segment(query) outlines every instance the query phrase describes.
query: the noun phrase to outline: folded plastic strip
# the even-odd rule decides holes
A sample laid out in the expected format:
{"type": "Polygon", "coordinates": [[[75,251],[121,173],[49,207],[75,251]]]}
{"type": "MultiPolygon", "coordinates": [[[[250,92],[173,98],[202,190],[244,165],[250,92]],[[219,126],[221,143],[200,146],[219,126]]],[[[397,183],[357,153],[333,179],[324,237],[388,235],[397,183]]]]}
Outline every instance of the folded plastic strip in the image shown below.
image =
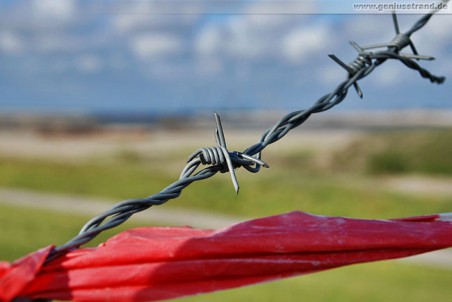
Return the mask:
{"type": "Polygon", "coordinates": [[[53,246],[50,246],[39,250],[23,258],[19,259],[12,263],[4,262],[0,262],[0,301],[9,301],[21,294],[26,289],[27,285],[35,279],[36,275],[41,269],[50,251],[52,250],[53,246]]]}
{"type": "Polygon", "coordinates": [[[351,264],[404,257],[452,246],[452,222],[443,220],[441,215],[435,215],[389,220],[369,220],[319,216],[298,212],[252,220],[218,230],[204,230],[172,227],[168,228],[151,227],[131,229],[113,237],[96,248],[80,249],[72,252],[41,267],[39,272],[15,295],[24,297],[82,301],[149,301],[166,299],[237,287],[297,275],[311,273],[351,264]]]}

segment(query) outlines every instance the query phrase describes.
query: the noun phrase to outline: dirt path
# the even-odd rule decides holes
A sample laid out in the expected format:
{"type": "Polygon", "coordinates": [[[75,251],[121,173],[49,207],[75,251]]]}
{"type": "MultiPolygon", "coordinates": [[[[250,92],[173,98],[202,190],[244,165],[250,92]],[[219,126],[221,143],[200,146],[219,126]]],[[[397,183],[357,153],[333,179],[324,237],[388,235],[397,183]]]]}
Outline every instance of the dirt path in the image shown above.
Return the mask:
{"type": "MultiPolygon", "coordinates": [[[[57,212],[80,214],[93,216],[111,208],[112,202],[108,200],[102,199],[63,195],[43,193],[25,190],[20,190],[5,188],[0,188],[0,203],[9,204],[20,207],[51,210],[57,212]]],[[[170,225],[188,225],[200,228],[219,228],[231,225],[247,219],[196,210],[181,210],[169,209],[162,207],[153,207],[152,210],[143,212],[135,215],[132,219],[146,223],[170,225]]],[[[452,269],[452,249],[447,249],[398,260],[403,263],[446,269],[452,269]]]]}
{"type": "MultiPolygon", "coordinates": [[[[212,129],[208,129],[189,129],[178,131],[161,130],[153,132],[143,133],[138,136],[127,134],[109,134],[74,137],[45,137],[29,132],[14,132],[0,131],[0,155],[7,157],[74,161],[116,155],[122,152],[132,152],[142,155],[157,155],[161,153],[176,153],[181,151],[181,145],[183,151],[187,150],[190,156],[190,152],[202,147],[215,145],[215,141],[212,129]]],[[[294,148],[312,150],[318,152],[330,152],[346,145],[358,136],[359,132],[347,130],[312,130],[310,131],[295,131],[286,137],[283,144],[268,149],[269,153],[291,152],[294,148]]],[[[261,135],[261,131],[253,130],[246,130],[228,129],[228,142],[233,149],[242,150],[257,142],[261,135]]]]}
{"type": "MultiPolygon", "coordinates": [[[[50,210],[56,212],[79,214],[90,216],[94,216],[103,212],[111,208],[115,201],[103,199],[66,195],[43,193],[26,190],[20,190],[5,188],[0,188],[0,203],[29,208],[50,210]]],[[[245,220],[234,217],[201,211],[183,209],[185,210],[168,209],[160,206],[155,206],[151,210],[136,214],[131,219],[145,223],[171,225],[188,225],[200,228],[221,228],[245,220]]]]}
{"type": "Polygon", "coordinates": [[[402,177],[389,177],[382,180],[381,183],[387,189],[407,194],[411,194],[419,196],[430,196],[447,197],[452,196],[452,178],[437,178],[425,176],[404,176],[402,177]]]}

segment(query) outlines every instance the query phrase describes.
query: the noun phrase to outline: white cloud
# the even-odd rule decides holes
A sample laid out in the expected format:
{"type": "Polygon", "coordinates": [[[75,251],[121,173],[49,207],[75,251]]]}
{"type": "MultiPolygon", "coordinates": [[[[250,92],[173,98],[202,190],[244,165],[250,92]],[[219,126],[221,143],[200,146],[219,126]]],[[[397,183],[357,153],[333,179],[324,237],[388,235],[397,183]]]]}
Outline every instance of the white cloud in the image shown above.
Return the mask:
{"type": "Polygon", "coordinates": [[[217,58],[205,58],[198,60],[195,69],[198,75],[205,76],[218,75],[222,70],[223,72],[223,62],[217,58]]]}
{"type": "Polygon", "coordinates": [[[262,57],[265,53],[267,49],[264,41],[259,33],[257,28],[253,27],[248,18],[244,17],[246,18],[235,19],[230,22],[228,27],[228,31],[224,40],[222,41],[226,42],[225,48],[227,49],[229,53],[237,57],[249,59],[257,59],[262,57]]]}
{"type": "Polygon", "coordinates": [[[159,34],[151,33],[147,34],[139,35],[133,38],[131,44],[131,49],[139,59],[146,60],[151,60],[157,58],[175,54],[181,51],[183,46],[183,42],[181,38],[175,35],[169,34],[159,34]]]}
{"type": "MultiPolygon", "coordinates": [[[[373,72],[373,83],[374,83],[382,87],[392,87],[406,81],[402,75],[403,73],[407,71],[403,65],[399,62],[393,62],[387,61],[382,67],[377,70],[373,72]]],[[[410,70],[411,73],[416,71],[410,70]]]]}
{"type": "Polygon", "coordinates": [[[276,15],[283,16],[289,14],[305,14],[314,13],[317,7],[316,2],[312,0],[296,1],[267,0],[259,0],[261,1],[256,1],[250,4],[244,10],[247,14],[254,15],[276,15]]]}
{"type": "Polygon", "coordinates": [[[303,16],[244,14],[246,15],[232,16],[225,20],[206,24],[202,30],[200,30],[194,41],[194,48],[196,53],[201,56],[208,56],[237,59],[244,59],[252,61],[257,61],[273,57],[276,58],[280,56],[280,48],[281,38],[290,26],[292,24],[302,22],[307,18],[303,16]]]}
{"type": "Polygon", "coordinates": [[[68,71],[70,68],[68,60],[59,58],[61,59],[57,59],[47,64],[49,71],[55,74],[60,74],[68,71]]]}
{"type": "Polygon", "coordinates": [[[335,63],[331,62],[331,64],[326,64],[317,68],[316,69],[317,80],[325,84],[329,85],[333,84],[337,84],[344,80],[348,76],[346,71],[335,63]]]}
{"type": "Polygon", "coordinates": [[[155,15],[151,15],[153,11],[154,13],[158,11],[158,7],[156,7],[154,1],[131,1],[126,4],[128,5],[118,8],[118,12],[112,16],[112,23],[116,30],[122,33],[130,32],[148,26],[155,19],[155,15]]]}
{"type": "Polygon", "coordinates": [[[34,41],[35,43],[34,50],[44,53],[63,53],[74,52],[79,51],[81,47],[91,45],[87,43],[86,38],[82,41],[78,41],[73,37],[67,34],[57,34],[48,32],[50,33],[36,35],[34,41]]]}
{"type": "Polygon", "coordinates": [[[22,41],[17,35],[12,33],[13,32],[6,31],[4,32],[0,32],[0,52],[3,52],[9,54],[15,54],[20,53],[23,49],[24,46],[22,41]]]}
{"type": "Polygon", "coordinates": [[[426,26],[417,32],[413,34],[412,39],[415,43],[419,53],[429,55],[436,55],[443,52],[442,50],[448,46],[452,45],[452,33],[450,30],[452,27],[452,19],[450,15],[438,15],[432,18],[426,26]]]}
{"type": "Polygon", "coordinates": [[[440,57],[438,57],[434,67],[430,67],[430,64],[428,68],[433,74],[434,74],[442,76],[446,76],[446,85],[450,86],[450,82],[452,79],[452,68],[451,70],[452,63],[452,56],[451,58],[450,53],[449,51],[449,55],[440,57]]]}
{"type": "Polygon", "coordinates": [[[165,27],[166,28],[180,24],[189,25],[194,23],[200,16],[191,12],[202,11],[198,8],[200,3],[190,1],[186,2],[161,1],[158,3],[155,1],[124,1],[116,7],[115,12],[112,16],[111,24],[113,25],[114,29],[123,34],[133,33],[165,27]]]}
{"type": "MultiPolygon", "coordinates": [[[[345,20],[345,24],[341,33],[344,38],[352,40],[363,46],[370,44],[378,44],[390,41],[395,35],[394,27],[392,22],[393,22],[390,15],[350,15],[345,20]]],[[[402,26],[401,22],[399,21],[399,25],[402,26]]]]}
{"type": "Polygon", "coordinates": [[[76,11],[76,2],[73,0],[34,0],[32,3],[32,9],[35,17],[44,20],[48,20],[48,19],[64,21],[71,18],[75,15],[76,11]]]}
{"type": "Polygon", "coordinates": [[[325,47],[330,38],[330,34],[327,27],[324,25],[318,25],[314,26],[308,26],[301,28],[294,29],[287,34],[282,41],[281,48],[282,46],[282,52],[287,60],[294,63],[301,63],[309,59],[309,56],[314,54],[325,47]]]}
{"type": "Polygon", "coordinates": [[[114,18],[112,23],[119,32],[123,33],[135,30],[137,28],[143,27],[149,24],[149,22],[150,16],[144,14],[138,15],[120,14],[114,18]]]}
{"type": "Polygon", "coordinates": [[[128,62],[127,60],[122,54],[118,53],[112,53],[112,54],[105,58],[104,59],[105,63],[108,64],[108,67],[118,71],[124,70],[127,66],[128,62]]]}
{"type": "Polygon", "coordinates": [[[99,57],[98,57],[94,55],[83,55],[79,57],[78,57],[76,61],[76,67],[80,72],[87,73],[94,73],[99,71],[102,67],[102,63],[99,57]]]}
{"type": "Polygon", "coordinates": [[[269,15],[261,14],[257,14],[251,13],[245,16],[246,21],[249,25],[247,26],[257,29],[261,31],[272,30],[286,26],[288,22],[293,18],[290,16],[282,14],[281,15],[277,14],[267,14],[269,15]]]}
{"type": "Polygon", "coordinates": [[[220,30],[218,26],[208,26],[203,30],[199,33],[194,42],[195,51],[199,54],[203,56],[211,56],[217,53],[221,50],[222,39],[222,35],[220,30]]]}
{"type": "Polygon", "coordinates": [[[255,1],[242,2],[235,8],[230,5],[225,5],[231,10],[241,14],[218,18],[204,24],[194,41],[194,48],[198,55],[203,56],[220,57],[224,60],[230,60],[243,59],[256,62],[265,59],[273,58],[278,59],[281,51],[278,46],[281,42],[281,38],[289,28],[295,24],[299,24],[306,21],[309,17],[308,15],[292,15],[292,13],[299,13],[308,14],[315,11],[316,2],[312,0],[300,1],[261,0],[255,1]]]}

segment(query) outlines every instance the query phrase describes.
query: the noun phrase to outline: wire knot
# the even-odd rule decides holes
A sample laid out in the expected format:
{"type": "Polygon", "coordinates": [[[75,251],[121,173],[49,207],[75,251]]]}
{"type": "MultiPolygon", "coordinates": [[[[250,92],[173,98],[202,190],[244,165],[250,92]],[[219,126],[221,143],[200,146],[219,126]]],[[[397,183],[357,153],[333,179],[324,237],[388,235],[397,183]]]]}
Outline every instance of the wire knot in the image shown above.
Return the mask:
{"type": "Polygon", "coordinates": [[[401,51],[404,48],[412,43],[409,35],[407,34],[401,33],[397,33],[395,36],[388,45],[389,47],[393,47],[396,48],[397,52],[401,51]]]}
{"type": "Polygon", "coordinates": [[[220,117],[216,112],[215,114],[216,124],[215,135],[218,146],[200,148],[191,155],[188,160],[186,166],[182,172],[180,178],[184,178],[189,176],[198,168],[200,164],[213,166],[222,173],[229,172],[237,195],[239,191],[239,185],[234,170],[242,166],[251,172],[255,172],[259,171],[258,167],[262,166],[268,168],[268,164],[258,158],[248,155],[245,153],[235,151],[231,152],[228,151],[225,139],[220,117]]]}
{"type": "Polygon", "coordinates": [[[221,168],[220,172],[224,173],[229,171],[228,170],[227,157],[231,158],[230,154],[223,148],[220,146],[216,146],[212,147],[206,147],[198,149],[195,154],[190,157],[189,161],[193,159],[194,157],[198,157],[202,164],[207,165],[220,166],[221,168]]]}
{"type": "MultiPolygon", "coordinates": [[[[348,79],[353,78],[358,72],[371,65],[372,63],[371,57],[372,53],[370,52],[365,52],[363,48],[359,46],[356,42],[350,41],[351,46],[356,49],[359,55],[351,62],[347,64],[341,60],[333,54],[330,54],[329,57],[342,67],[348,72],[348,79]]],[[[363,93],[356,80],[353,85],[359,97],[363,98],[363,93]]]]}

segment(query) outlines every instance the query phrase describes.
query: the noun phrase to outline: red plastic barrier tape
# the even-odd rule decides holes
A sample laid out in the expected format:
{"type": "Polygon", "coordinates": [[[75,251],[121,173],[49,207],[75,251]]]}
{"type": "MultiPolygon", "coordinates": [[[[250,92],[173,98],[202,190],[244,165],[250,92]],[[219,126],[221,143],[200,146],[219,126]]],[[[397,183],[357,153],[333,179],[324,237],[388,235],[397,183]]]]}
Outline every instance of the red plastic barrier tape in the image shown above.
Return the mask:
{"type": "Polygon", "coordinates": [[[96,248],[79,249],[49,263],[43,264],[52,247],[40,250],[14,263],[0,262],[0,301],[9,301],[15,297],[41,298],[83,301],[145,301],[166,299],[230,288],[297,275],[310,273],[351,264],[404,257],[452,246],[452,223],[448,215],[435,215],[389,220],[368,220],[317,216],[299,212],[291,213],[248,221],[219,230],[202,230],[183,227],[151,227],[131,229],[116,236],[96,248]]]}

